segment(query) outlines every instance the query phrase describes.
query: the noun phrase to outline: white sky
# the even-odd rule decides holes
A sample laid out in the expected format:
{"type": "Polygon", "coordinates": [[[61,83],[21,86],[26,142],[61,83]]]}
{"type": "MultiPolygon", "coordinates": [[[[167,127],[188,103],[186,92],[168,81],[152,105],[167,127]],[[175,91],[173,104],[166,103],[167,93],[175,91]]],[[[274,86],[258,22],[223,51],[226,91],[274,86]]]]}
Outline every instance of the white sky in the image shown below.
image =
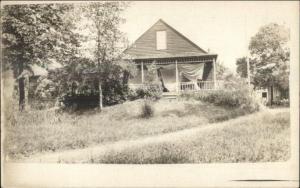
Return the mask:
{"type": "Polygon", "coordinates": [[[248,55],[248,46],[251,36],[254,36],[260,27],[266,24],[273,22],[286,25],[286,27],[291,28],[292,24],[296,24],[295,19],[298,19],[298,2],[286,2],[282,1],[268,2],[253,1],[251,2],[235,2],[237,1],[225,2],[218,1],[202,2],[186,1],[184,2],[159,1],[151,2],[147,1],[140,1],[136,2],[131,2],[130,6],[123,15],[127,21],[122,25],[121,30],[126,33],[131,44],[133,42],[159,19],[162,19],[195,43],[205,50],[210,49],[210,53],[218,53],[218,61],[222,62],[233,71],[235,71],[235,64],[236,58],[248,55]]]}

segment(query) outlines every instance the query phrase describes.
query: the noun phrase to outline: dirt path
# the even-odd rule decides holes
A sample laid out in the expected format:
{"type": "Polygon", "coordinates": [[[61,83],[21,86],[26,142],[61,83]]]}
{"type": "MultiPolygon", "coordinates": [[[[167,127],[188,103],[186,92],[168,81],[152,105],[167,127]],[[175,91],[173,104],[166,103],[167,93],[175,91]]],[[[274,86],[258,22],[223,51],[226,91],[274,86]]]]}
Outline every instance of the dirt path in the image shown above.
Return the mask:
{"type": "MultiPolygon", "coordinates": [[[[120,141],[108,144],[103,144],[98,146],[82,149],[78,149],[53,153],[36,155],[30,157],[26,159],[22,159],[21,162],[37,162],[50,163],[65,162],[70,163],[77,162],[75,163],[86,161],[91,158],[95,155],[101,155],[108,151],[112,149],[117,150],[121,150],[135,146],[140,145],[138,146],[145,145],[151,143],[155,143],[172,141],[192,136],[199,133],[199,132],[206,131],[214,129],[220,129],[226,126],[230,126],[233,123],[243,120],[250,120],[258,114],[256,113],[254,114],[248,115],[229,120],[223,122],[210,124],[206,126],[197,127],[193,128],[165,134],[148,137],[142,138],[135,140],[128,140],[120,141]]],[[[282,109],[267,109],[272,113],[276,113],[282,111],[282,109]]],[[[263,113],[262,111],[257,113],[263,113]]]]}

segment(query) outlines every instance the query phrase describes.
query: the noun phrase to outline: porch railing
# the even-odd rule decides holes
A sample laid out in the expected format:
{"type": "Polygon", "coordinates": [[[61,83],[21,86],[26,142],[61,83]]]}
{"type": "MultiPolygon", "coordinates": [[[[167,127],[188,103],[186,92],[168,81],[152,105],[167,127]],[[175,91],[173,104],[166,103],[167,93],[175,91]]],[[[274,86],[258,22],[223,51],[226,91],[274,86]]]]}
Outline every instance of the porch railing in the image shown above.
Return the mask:
{"type": "Polygon", "coordinates": [[[206,90],[210,90],[221,89],[223,84],[223,82],[221,81],[215,81],[217,82],[211,81],[199,81],[197,82],[181,82],[180,85],[180,90],[183,91],[189,91],[206,90]]]}
{"type": "MultiPolygon", "coordinates": [[[[180,82],[179,85],[179,91],[192,91],[207,90],[211,90],[222,89],[224,84],[224,82],[222,81],[215,81],[217,82],[211,81],[200,81],[196,82],[180,82]]],[[[152,84],[130,84],[129,86],[134,89],[139,88],[145,88],[154,87],[158,87],[158,85],[152,84]]],[[[176,84],[174,82],[173,86],[175,84],[174,91],[176,90],[176,84]]]]}

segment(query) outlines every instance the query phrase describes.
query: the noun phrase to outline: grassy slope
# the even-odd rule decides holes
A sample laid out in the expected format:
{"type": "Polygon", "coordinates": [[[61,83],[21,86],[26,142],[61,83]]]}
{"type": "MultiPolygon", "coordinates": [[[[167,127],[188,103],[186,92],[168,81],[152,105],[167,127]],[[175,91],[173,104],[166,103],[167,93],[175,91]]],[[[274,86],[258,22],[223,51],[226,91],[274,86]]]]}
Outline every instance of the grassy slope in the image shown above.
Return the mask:
{"type": "Polygon", "coordinates": [[[123,140],[136,139],[142,137],[161,134],[199,126],[204,126],[211,122],[226,120],[244,114],[238,109],[231,109],[229,110],[224,108],[202,103],[198,101],[174,101],[160,100],[154,104],[155,116],[149,119],[144,119],[140,118],[140,114],[142,101],[135,101],[107,108],[102,112],[91,111],[80,115],[72,115],[65,113],[61,114],[57,114],[53,111],[34,111],[17,114],[12,126],[6,126],[5,129],[6,136],[5,143],[6,150],[10,158],[18,158],[31,155],[37,153],[58,151],[79,148],[83,148],[109,142],[113,142],[123,140]]]}
{"type": "Polygon", "coordinates": [[[237,122],[230,121],[224,122],[225,127],[202,132],[193,136],[178,140],[174,140],[140,146],[136,146],[129,149],[118,151],[112,150],[101,156],[95,156],[87,162],[100,163],[129,163],[134,164],[139,163],[143,164],[152,163],[177,163],[222,162],[260,162],[283,161],[288,159],[290,155],[290,128],[289,111],[286,110],[281,112],[273,110],[255,114],[255,118],[247,118],[237,122]]]}

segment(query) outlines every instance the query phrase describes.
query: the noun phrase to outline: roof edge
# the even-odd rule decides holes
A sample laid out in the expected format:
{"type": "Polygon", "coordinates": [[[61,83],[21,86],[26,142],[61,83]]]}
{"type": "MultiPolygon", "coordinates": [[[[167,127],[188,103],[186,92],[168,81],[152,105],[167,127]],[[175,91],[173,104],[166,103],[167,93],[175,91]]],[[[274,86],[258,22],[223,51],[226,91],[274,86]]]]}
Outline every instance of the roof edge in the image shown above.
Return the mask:
{"type": "Polygon", "coordinates": [[[184,56],[164,57],[148,57],[132,58],[122,58],[125,60],[130,60],[128,59],[135,60],[139,60],[154,59],[171,59],[180,58],[199,57],[209,57],[216,58],[216,60],[218,55],[216,54],[204,54],[202,55],[196,55],[184,56]]]}

